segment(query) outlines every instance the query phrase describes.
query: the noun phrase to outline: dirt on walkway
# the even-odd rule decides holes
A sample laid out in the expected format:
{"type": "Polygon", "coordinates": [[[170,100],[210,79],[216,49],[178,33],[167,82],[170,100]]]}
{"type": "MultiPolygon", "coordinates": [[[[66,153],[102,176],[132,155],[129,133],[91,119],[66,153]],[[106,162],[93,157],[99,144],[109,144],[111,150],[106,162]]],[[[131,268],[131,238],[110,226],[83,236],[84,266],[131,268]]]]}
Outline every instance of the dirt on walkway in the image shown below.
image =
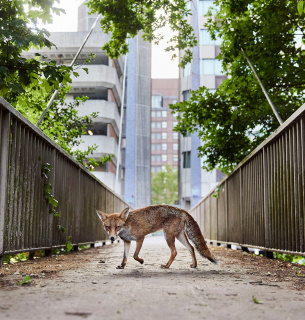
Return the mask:
{"type": "Polygon", "coordinates": [[[64,255],[42,258],[5,266],[0,271],[0,319],[83,319],[141,319],[145,320],[156,319],[226,319],[304,319],[305,301],[305,267],[229,249],[221,247],[210,247],[214,254],[221,262],[221,267],[213,264],[197,255],[198,261],[198,269],[190,269],[191,257],[186,248],[177,243],[178,254],[170,269],[161,269],[160,265],[166,263],[169,257],[169,250],[163,237],[146,237],[140,255],[145,261],[142,266],[131,257],[136,244],[132,244],[129,260],[124,270],[115,269],[121,262],[123,251],[122,242],[107,246],[89,249],[64,255]],[[28,274],[32,282],[25,285],[17,285],[28,274]]]}

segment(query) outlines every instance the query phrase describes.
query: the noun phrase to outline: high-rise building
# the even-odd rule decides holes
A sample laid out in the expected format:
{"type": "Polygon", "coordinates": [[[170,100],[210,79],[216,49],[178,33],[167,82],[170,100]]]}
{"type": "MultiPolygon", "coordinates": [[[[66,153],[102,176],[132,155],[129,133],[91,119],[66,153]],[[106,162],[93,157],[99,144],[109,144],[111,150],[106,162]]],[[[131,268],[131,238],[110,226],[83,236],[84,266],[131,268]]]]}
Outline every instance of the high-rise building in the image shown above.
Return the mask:
{"type": "MultiPolygon", "coordinates": [[[[118,185],[115,191],[126,198],[124,199],[135,207],[150,204],[150,133],[149,129],[150,121],[151,88],[150,69],[150,43],[145,43],[139,35],[130,41],[130,52],[127,59],[127,75],[125,97],[122,97],[125,58],[110,59],[102,48],[104,44],[110,40],[110,35],[103,32],[98,23],[88,40],[77,60],[79,67],[76,71],[80,74],[76,77],[72,76],[72,89],[67,97],[67,102],[72,101],[77,97],[85,95],[89,98],[79,109],[79,115],[87,115],[98,111],[98,117],[94,119],[92,124],[88,129],[88,134],[81,137],[84,142],[77,148],[84,150],[96,143],[97,149],[91,157],[98,158],[106,154],[114,154],[112,161],[95,169],[92,173],[110,188],[115,190],[117,165],[119,168],[118,185]],[[122,146],[120,157],[118,157],[118,147],[120,127],[121,106],[124,102],[124,112],[122,146]],[[96,57],[88,64],[84,63],[91,52],[96,57]],[[81,67],[88,68],[88,75],[81,67]]],[[[88,16],[88,8],[83,3],[78,10],[78,30],[74,32],[52,32],[49,40],[57,46],[51,49],[45,48],[38,51],[49,60],[56,60],[61,64],[70,64],[79,49],[97,17],[96,13],[88,16]]],[[[32,57],[37,50],[33,49],[28,52],[24,52],[24,56],[32,57]]]]}
{"type": "Polygon", "coordinates": [[[151,99],[151,43],[143,41],[140,33],[137,37],[129,40],[129,51],[127,59],[127,74],[126,117],[126,146],[123,173],[125,173],[124,182],[124,199],[135,208],[146,206],[150,204],[151,195],[150,156],[150,121],[151,99]]]}
{"type": "MultiPolygon", "coordinates": [[[[204,86],[214,92],[226,77],[222,73],[221,62],[216,58],[220,52],[221,39],[212,40],[205,26],[208,18],[203,16],[209,13],[213,15],[213,1],[209,0],[196,0],[188,2],[193,15],[188,18],[193,28],[198,40],[198,45],[193,50],[193,61],[184,68],[186,69],[180,69],[180,100],[184,101],[189,99],[192,90],[197,90],[199,87],[204,86]]],[[[179,199],[181,206],[187,209],[197,204],[199,200],[209,192],[222,178],[222,173],[217,170],[208,172],[202,168],[204,159],[198,157],[198,153],[197,149],[201,144],[198,134],[194,133],[180,138],[180,199],[179,199]]]]}
{"type": "Polygon", "coordinates": [[[179,147],[178,132],[174,132],[173,129],[177,123],[176,117],[171,113],[171,109],[169,109],[169,105],[177,102],[179,93],[179,79],[152,79],[152,99],[151,122],[151,172],[155,174],[163,169],[166,164],[170,164],[173,168],[174,172],[178,170],[179,161],[178,152],[179,147]]]}

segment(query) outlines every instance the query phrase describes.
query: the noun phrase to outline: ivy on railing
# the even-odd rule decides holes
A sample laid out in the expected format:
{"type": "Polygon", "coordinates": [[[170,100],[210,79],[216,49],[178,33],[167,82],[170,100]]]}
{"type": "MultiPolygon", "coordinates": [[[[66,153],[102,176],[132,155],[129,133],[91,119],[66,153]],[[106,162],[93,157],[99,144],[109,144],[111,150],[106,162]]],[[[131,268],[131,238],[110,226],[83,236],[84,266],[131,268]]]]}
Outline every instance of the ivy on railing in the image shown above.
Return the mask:
{"type": "MultiPolygon", "coordinates": [[[[58,205],[58,201],[52,193],[52,187],[51,183],[47,181],[44,185],[44,197],[52,207],[50,209],[49,213],[52,213],[55,217],[60,218],[60,214],[56,209],[58,205]]],[[[47,180],[49,179],[49,175],[53,167],[51,164],[47,163],[43,163],[41,168],[42,176],[47,180]]],[[[66,228],[60,225],[57,225],[58,230],[64,233],[66,232],[66,228]]]]}

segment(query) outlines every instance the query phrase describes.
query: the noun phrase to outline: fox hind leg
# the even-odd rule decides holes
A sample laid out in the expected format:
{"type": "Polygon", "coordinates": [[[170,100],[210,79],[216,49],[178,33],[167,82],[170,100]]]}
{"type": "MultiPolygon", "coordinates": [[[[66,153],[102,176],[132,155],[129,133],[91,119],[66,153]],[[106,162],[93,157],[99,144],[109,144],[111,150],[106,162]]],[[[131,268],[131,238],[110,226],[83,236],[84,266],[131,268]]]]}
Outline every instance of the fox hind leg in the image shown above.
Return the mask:
{"type": "Polygon", "coordinates": [[[134,259],[142,264],[144,263],[144,260],[138,256],[139,253],[141,249],[144,239],[144,237],[142,238],[137,240],[136,243],[136,249],[134,255],[134,259]]]}
{"type": "Polygon", "coordinates": [[[164,228],[164,235],[168,245],[171,251],[171,255],[169,260],[166,265],[161,265],[162,268],[169,268],[175,258],[177,254],[177,251],[175,245],[175,235],[168,231],[164,228]]]}
{"type": "Polygon", "coordinates": [[[120,266],[117,266],[117,269],[124,269],[124,268],[126,265],[129,251],[131,243],[131,241],[125,241],[124,239],[124,249],[123,260],[120,266]]]}
{"type": "Polygon", "coordinates": [[[189,266],[192,268],[196,268],[197,266],[197,262],[194,248],[193,247],[189,242],[184,230],[183,230],[175,237],[189,250],[192,257],[193,263],[189,266]]]}

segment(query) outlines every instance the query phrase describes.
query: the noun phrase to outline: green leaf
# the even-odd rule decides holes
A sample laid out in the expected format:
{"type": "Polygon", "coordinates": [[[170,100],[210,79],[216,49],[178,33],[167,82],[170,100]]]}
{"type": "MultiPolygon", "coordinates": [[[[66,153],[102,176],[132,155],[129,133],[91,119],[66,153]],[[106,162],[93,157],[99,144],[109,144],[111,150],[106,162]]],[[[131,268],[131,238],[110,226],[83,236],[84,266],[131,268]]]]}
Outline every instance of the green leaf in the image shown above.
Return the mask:
{"type": "Polygon", "coordinates": [[[299,1],[297,5],[297,8],[300,15],[302,15],[304,12],[304,7],[305,1],[299,1]]]}
{"type": "Polygon", "coordinates": [[[66,228],[60,225],[57,225],[58,230],[63,233],[67,232],[66,231],[66,228]]]}
{"type": "Polygon", "coordinates": [[[68,240],[66,243],[66,251],[69,252],[75,249],[74,248],[74,247],[70,241],[70,237],[71,238],[69,235],[68,240]]]}
{"type": "Polygon", "coordinates": [[[259,300],[254,296],[252,296],[252,299],[254,303],[259,304],[263,304],[263,301],[259,300]]]}
{"type": "Polygon", "coordinates": [[[22,281],[18,281],[17,284],[20,285],[25,285],[30,284],[32,280],[31,280],[30,276],[25,276],[22,281]]]}

